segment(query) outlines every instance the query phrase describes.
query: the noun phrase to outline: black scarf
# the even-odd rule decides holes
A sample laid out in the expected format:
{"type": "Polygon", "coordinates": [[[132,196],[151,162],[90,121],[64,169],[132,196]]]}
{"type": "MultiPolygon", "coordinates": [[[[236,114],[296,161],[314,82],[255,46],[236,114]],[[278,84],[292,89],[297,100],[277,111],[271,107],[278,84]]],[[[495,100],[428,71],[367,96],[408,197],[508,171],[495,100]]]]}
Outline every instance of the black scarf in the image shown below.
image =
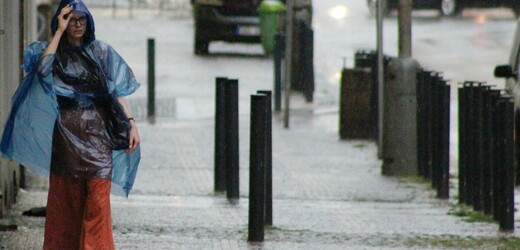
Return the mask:
{"type": "Polygon", "coordinates": [[[91,93],[95,96],[104,95],[108,94],[108,89],[103,72],[100,66],[87,52],[85,46],[77,47],[71,47],[65,42],[60,42],[53,65],[54,74],[60,78],[63,83],[72,86],[76,92],[83,93],[91,93]]]}

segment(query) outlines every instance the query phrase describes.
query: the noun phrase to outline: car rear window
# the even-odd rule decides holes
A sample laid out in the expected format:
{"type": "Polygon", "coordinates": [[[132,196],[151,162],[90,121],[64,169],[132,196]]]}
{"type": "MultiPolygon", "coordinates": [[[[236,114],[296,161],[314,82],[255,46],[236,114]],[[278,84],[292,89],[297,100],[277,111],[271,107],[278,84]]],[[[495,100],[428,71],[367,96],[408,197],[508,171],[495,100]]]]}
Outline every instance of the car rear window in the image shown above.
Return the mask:
{"type": "Polygon", "coordinates": [[[220,13],[224,15],[243,16],[252,16],[257,15],[257,11],[256,11],[259,5],[260,1],[261,0],[224,0],[223,5],[220,9],[220,13]]]}

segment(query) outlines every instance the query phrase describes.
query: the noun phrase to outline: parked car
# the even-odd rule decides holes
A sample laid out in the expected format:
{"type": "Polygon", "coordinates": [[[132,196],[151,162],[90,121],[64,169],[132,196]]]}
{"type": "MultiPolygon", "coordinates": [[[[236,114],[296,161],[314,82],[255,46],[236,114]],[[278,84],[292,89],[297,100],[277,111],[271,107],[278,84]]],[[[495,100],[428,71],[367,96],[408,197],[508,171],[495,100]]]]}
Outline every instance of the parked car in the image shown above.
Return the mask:
{"type": "Polygon", "coordinates": [[[193,7],[193,13],[195,30],[194,43],[194,53],[198,55],[209,54],[209,44],[213,41],[223,41],[235,43],[260,43],[260,35],[259,18],[257,10],[261,0],[191,0],[193,7]]]}
{"type": "Polygon", "coordinates": [[[516,28],[514,36],[513,45],[510,52],[508,64],[496,66],[494,73],[495,77],[504,78],[506,79],[506,84],[505,88],[507,92],[513,94],[515,99],[515,105],[517,110],[520,110],[520,80],[519,76],[520,58],[520,20],[519,18],[516,28]]]}
{"type": "MultiPolygon", "coordinates": [[[[415,9],[438,9],[442,15],[449,16],[453,16],[459,14],[465,8],[493,8],[502,7],[511,8],[515,13],[518,17],[520,14],[520,2],[517,0],[412,0],[413,5],[412,8],[415,9]]],[[[391,11],[397,9],[399,0],[383,0],[383,11],[386,15],[391,11]]],[[[367,0],[367,2],[369,9],[372,14],[376,13],[376,2],[379,0],[367,0]]]]}

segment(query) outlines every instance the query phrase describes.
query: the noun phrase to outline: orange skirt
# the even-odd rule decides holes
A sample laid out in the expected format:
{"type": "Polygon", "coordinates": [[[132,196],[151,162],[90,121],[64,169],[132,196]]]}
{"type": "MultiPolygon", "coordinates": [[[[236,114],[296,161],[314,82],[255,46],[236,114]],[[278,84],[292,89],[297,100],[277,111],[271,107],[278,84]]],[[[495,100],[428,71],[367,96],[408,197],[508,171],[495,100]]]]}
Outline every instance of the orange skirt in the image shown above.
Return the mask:
{"type": "Polygon", "coordinates": [[[99,250],[103,249],[110,250],[114,249],[112,230],[110,203],[110,192],[111,182],[107,179],[81,179],[66,177],[51,173],[49,191],[47,205],[45,226],[44,245],[43,249],[62,250],[85,250],[94,249],[99,250]]]}

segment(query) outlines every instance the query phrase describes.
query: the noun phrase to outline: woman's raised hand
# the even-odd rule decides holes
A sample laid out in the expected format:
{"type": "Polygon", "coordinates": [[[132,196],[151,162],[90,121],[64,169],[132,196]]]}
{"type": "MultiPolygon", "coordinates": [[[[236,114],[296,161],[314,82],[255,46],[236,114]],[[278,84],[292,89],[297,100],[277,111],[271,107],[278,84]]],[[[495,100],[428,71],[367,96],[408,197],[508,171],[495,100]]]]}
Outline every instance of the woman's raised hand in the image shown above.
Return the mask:
{"type": "Polygon", "coordinates": [[[62,36],[65,32],[68,26],[68,24],[72,17],[72,12],[73,8],[70,4],[61,9],[60,13],[57,18],[58,23],[57,25],[57,29],[54,35],[49,44],[45,50],[43,54],[44,55],[52,54],[56,53],[57,47],[58,49],[59,42],[62,36]]]}
{"type": "Polygon", "coordinates": [[[67,29],[69,22],[72,17],[72,14],[73,6],[69,4],[70,5],[68,5],[61,9],[60,13],[58,16],[58,25],[57,30],[63,32],[67,29]]]}

